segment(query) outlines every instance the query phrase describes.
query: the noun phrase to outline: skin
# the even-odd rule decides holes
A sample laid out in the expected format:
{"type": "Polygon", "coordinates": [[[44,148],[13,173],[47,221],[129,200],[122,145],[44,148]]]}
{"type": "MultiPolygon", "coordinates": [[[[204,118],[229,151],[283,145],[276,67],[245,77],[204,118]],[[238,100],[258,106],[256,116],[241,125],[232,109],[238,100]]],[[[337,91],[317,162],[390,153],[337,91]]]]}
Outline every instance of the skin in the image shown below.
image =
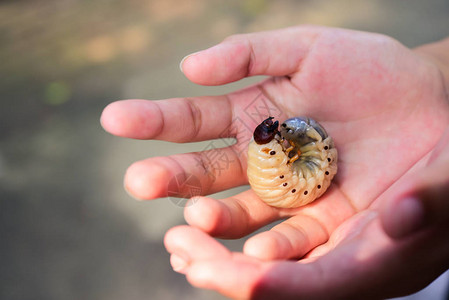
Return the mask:
{"type": "Polygon", "coordinates": [[[333,138],[339,153],[339,171],[330,188],[322,197],[306,207],[287,210],[267,206],[249,190],[230,198],[217,200],[201,196],[185,208],[185,217],[189,225],[174,227],[166,235],[165,242],[174,270],[185,274],[191,285],[217,291],[229,297],[240,299],[376,299],[407,294],[421,289],[449,267],[449,242],[446,229],[449,224],[449,142],[448,69],[449,41],[444,41],[410,50],[391,38],[376,34],[322,27],[301,26],[274,31],[232,36],[218,45],[187,57],[182,63],[182,70],[188,79],[201,85],[220,85],[254,75],[267,75],[271,77],[258,84],[225,96],[172,99],[158,101],[128,100],[111,103],[104,111],[101,120],[106,131],[119,136],[141,139],[157,139],[178,142],[200,141],[226,136],[238,138],[236,144],[224,149],[208,151],[223,151],[232,161],[228,168],[218,173],[207,158],[214,152],[181,154],[168,157],[151,158],[134,163],[125,175],[125,188],[138,199],[153,199],[167,195],[167,182],[177,174],[189,173],[199,177],[205,195],[246,183],[246,156],[239,150],[246,149],[251,131],[240,130],[243,124],[253,129],[265,118],[255,121],[244,110],[261,92],[280,112],[279,119],[303,115],[310,116],[322,124],[333,138]],[[242,253],[232,253],[212,237],[236,238],[245,236],[264,225],[283,218],[281,223],[248,239],[242,253]]]}

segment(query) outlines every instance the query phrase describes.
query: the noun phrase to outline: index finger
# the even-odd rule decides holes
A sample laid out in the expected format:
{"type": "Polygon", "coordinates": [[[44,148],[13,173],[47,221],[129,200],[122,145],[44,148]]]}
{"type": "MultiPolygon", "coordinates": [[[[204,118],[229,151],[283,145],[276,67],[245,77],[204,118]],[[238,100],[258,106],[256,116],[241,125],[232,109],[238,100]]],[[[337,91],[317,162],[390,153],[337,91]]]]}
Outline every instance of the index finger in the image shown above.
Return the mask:
{"type": "Polygon", "coordinates": [[[101,117],[101,123],[105,130],[115,135],[123,137],[138,139],[157,139],[174,142],[190,142],[206,140],[221,137],[229,137],[230,134],[226,131],[231,125],[232,119],[232,110],[230,102],[227,96],[213,96],[209,97],[176,98],[154,101],[133,99],[114,102],[108,105],[104,110],[101,117]]]}

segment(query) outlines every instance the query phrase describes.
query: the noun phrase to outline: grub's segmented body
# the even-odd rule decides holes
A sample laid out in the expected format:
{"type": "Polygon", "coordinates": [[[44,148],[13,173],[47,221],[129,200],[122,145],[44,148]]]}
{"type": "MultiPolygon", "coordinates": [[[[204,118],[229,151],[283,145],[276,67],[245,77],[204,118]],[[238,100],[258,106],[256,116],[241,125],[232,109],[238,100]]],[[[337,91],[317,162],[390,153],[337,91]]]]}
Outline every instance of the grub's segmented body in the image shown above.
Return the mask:
{"type": "Polygon", "coordinates": [[[320,124],[312,119],[305,117],[297,117],[285,120],[278,131],[278,122],[273,122],[271,117],[262,122],[256,129],[254,133],[254,140],[250,143],[248,153],[248,168],[247,173],[250,185],[257,195],[268,204],[275,207],[290,208],[306,205],[322,195],[326,190],[337,171],[337,151],[331,138],[320,124]]]}

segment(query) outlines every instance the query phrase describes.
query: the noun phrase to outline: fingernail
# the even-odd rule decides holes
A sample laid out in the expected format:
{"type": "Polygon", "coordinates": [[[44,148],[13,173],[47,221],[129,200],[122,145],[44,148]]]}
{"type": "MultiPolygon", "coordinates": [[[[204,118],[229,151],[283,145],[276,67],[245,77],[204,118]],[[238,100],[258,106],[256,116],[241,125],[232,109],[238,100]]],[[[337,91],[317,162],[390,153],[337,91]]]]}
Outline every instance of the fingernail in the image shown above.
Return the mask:
{"type": "Polygon", "coordinates": [[[401,200],[396,206],[397,216],[395,227],[396,227],[396,235],[399,237],[404,237],[418,231],[424,227],[424,209],[423,205],[419,199],[415,197],[408,197],[401,200]]]}
{"type": "Polygon", "coordinates": [[[179,67],[181,71],[182,72],[184,73],[183,69],[183,65],[186,60],[191,57],[199,53],[200,51],[196,52],[195,52],[184,57],[181,61],[179,65],[179,67]]]}
{"type": "Polygon", "coordinates": [[[179,273],[183,273],[183,272],[188,265],[188,261],[180,256],[176,254],[172,254],[170,258],[170,262],[174,271],[179,273]]]}

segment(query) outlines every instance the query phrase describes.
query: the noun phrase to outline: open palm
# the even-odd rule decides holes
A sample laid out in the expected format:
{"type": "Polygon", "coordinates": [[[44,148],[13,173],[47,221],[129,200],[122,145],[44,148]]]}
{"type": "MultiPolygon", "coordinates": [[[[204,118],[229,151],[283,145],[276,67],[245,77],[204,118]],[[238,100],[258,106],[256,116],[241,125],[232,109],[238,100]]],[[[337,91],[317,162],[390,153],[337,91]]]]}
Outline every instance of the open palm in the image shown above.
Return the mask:
{"type": "MultiPolygon", "coordinates": [[[[414,240],[398,243],[390,239],[382,230],[377,209],[386,198],[403,196],[411,191],[405,180],[424,168],[449,123],[449,110],[443,81],[436,67],[392,39],[381,35],[318,27],[296,27],[277,31],[234,36],[216,46],[188,57],[183,63],[184,74],[194,82],[207,85],[225,84],[247,76],[260,75],[273,76],[259,84],[225,96],[175,99],[156,101],[130,100],[113,103],[105,109],[102,118],[103,126],[113,134],[127,137],[185,142],[231,137],[237,138],[237,143],[226,148],[150,159],[133,164],[128,170],[125,181],[127,189],[138,198],[151,199],[168,195],[168,182],[175,176],[193,174],[201,183],[203,193],[208,194],[247,183],[246,172],[246,149],[255,126],[270,115],[281,120],[296,116],[309,116],[320,122],[333,138],[339,153],[339,170],[330,188],[322,197],[306,207],[295,209],[279,209],[268,206],[250,190],[227,199],[217,200],[205,197],[195,198],[195,204],[186,207],[185,218],[192,227],[176,227],[167,233],[166,246],[172,255],[172,264],[180,268],[194,285],[218,290],[227,295],[240,298],[267,297],[272,293],[286,297],[302,296],[320,298],[316,290],[327,283],[335,297],[349,297],[350,292],[338,288],[356,278],[365,280],[355,286],[358,293],[372,287],[367,280],[374,280],[393,295],[408,289],[396,283],[391,288],[383,272],[372,272],[386,266],[401,253],[418,242],[414,240]],[[244,254],[232,254],[208,235],[229,238],[242,237],[267,224],[282,218],[286,219],[269,231],[256,234],[245,243],[244,254]],[[301,258],[301,264],[278,259],[301,258]]],[[[413,287],[418,288],[443,270],[434,270],[413,287]]],[[[430,249],[421,249],[419,256],[430,249]]],[[[420,261],[414,268],[426,264],[420,261]]],[[[181,187],[180,195],[187,194],[181,187]]]]}

